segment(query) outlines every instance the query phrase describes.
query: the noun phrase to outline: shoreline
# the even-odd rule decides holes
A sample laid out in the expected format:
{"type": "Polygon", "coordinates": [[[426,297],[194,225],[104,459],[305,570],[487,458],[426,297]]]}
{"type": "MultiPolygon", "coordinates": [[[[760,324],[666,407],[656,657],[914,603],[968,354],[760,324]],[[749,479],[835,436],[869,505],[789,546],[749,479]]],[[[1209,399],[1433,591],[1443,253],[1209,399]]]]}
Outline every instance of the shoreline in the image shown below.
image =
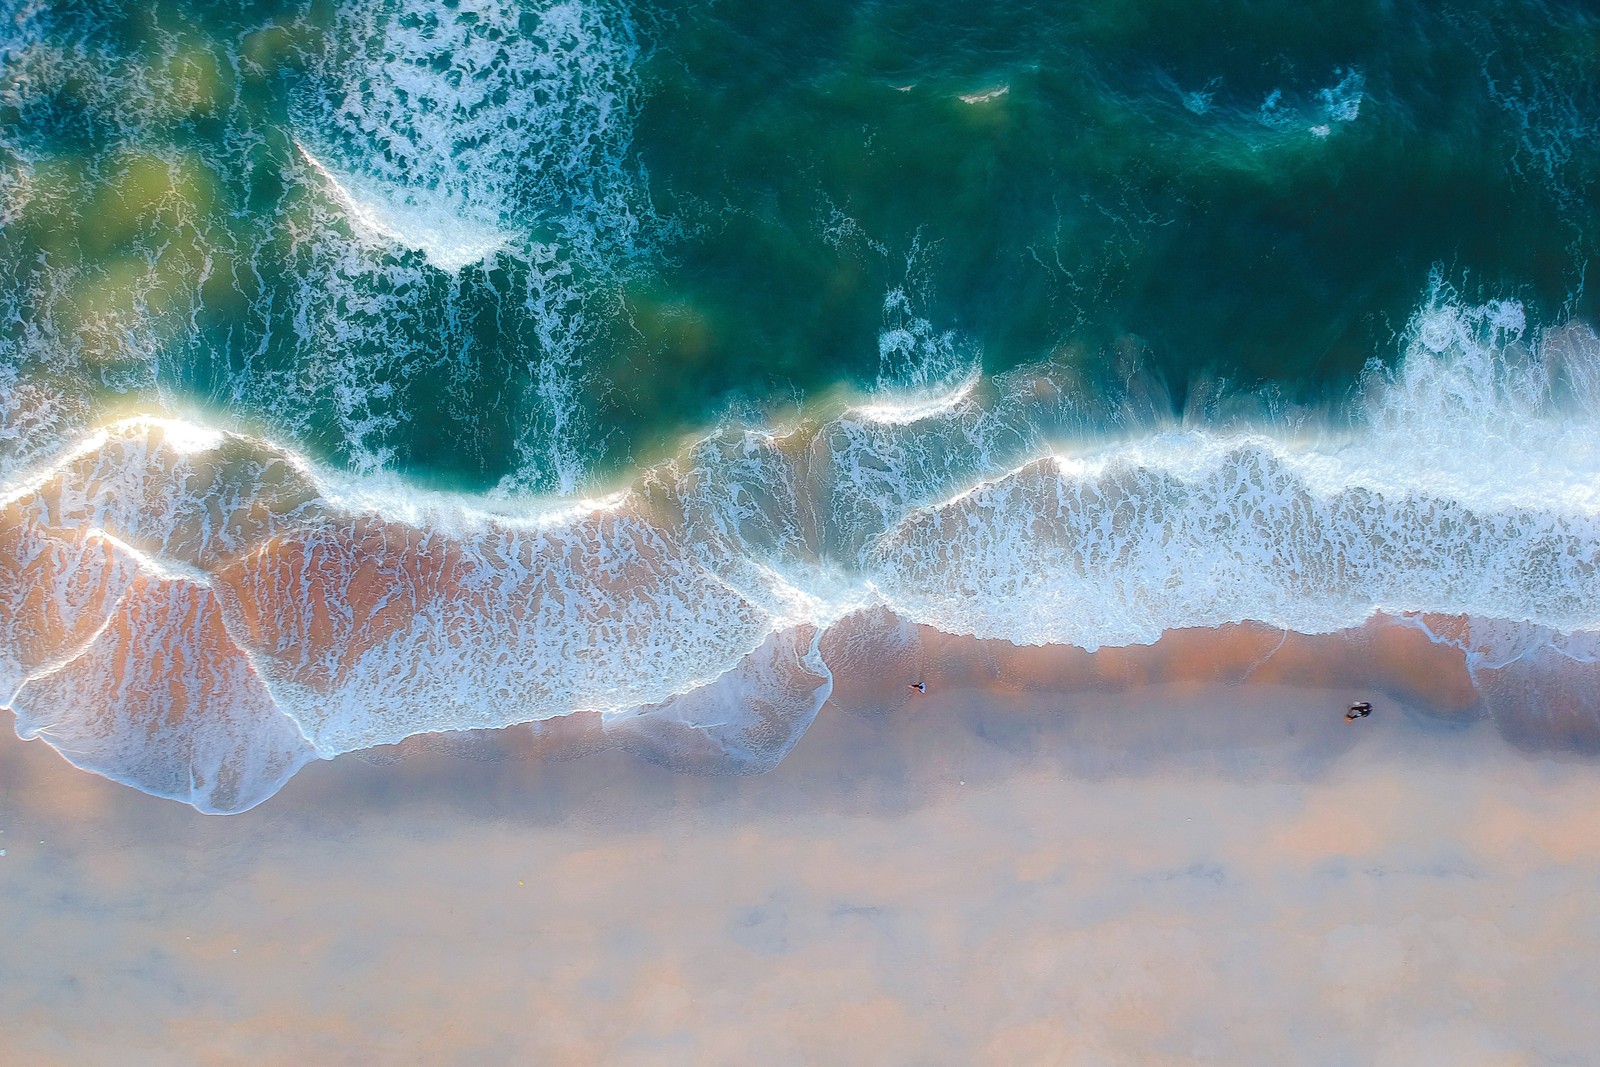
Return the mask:
{"type": "Polygon", "coordinates": [[[206,811],[242,812],[266,800],[307,762],[443,731],[490,731],[567,715],[560,737],[595,731],[586,708],[605,715],[603,735],[676,764],[768,769],[794,744],[834,686],[848,699],[893,700],[869,691],[881,680],[1018,689],[1262,678],[1303,684],[1385,686],[1445,717],[1487,714],[1524,747],[1600,750],[1599,659],[1588,442],[1562,397],[1594,364],[1592,337],[1576,326],[1547,338],[1548,363],[1526,360],[1504,332],[1504,308],[1459,308],[1440,295],[1419,311],[1403,364],[1374,378],[1362,433],[1331,438],[1255,433],[1229,423],[1143,437],[1090,459],[1056,454],[1028,390],[978,399],[957,391],[948,410],[906,421],[865,410],[787,438],[728,425],[616,496],[520,519],[314,467],[287,447],[173,419],[112,424],[38,477],[6,490],[2,539],[16,557],[0,608],[0,684],[23,737],[41,735],[78,764],[206,811]],[[1417,407],[1465,412],[1421,436],[1406,413],[1417,407]],[[1476,420],[1517,417],[1513,438],[1478,433],[1476,420]],[[1370,615],[1392,605],[1453,615],[1370,615]],[[1511,476],[1529,463],[1537,483],[1511,476]]]}
{"type": "Polygon", "coordinates": [[[0,973],[0,1019],[19,1064],[82,1062],[119,1050],[124,1062],[220,1063],[423,1058],[430,1062],[735,1063],[762,1049],[772,1062],[971,1063],[1414,1062],[1501,1063],[1516,1050],[1548,1063],[1600,1041],[1583,991],[1600,987],[1600,907],[1584,889],[1600,872],[1600,768],[1580,752],[1552,758],[1516,750],[1491,726],[1384,699],[1371,721],[1344,723],[1341,688],[1178,681],[1073,694],[943,688],[899,705],[831,702],[788,758],[764,775],[682,774],[622,749],[546,737],[514,754],[475,738],[416,740],[390,764],[350,757],[311,765],[267,805],[219,819],[74,771],[45,747],[0,739],[0,891],[10,903],[0,926],[12,965],[0,973]]]}
{"type": "MultiPolygon", "coordinates": [[[[1169,631],[1154,644],[1085,649],[1058,645],[1030,646],[948,633],[876,610],[850,617],[821,634],[815,645],[827,668],[825,687],[808,675],[803,682],[826,695],[819,710],[798,697],[779,714],[757,715],[757,724],[787,735],[773,739],[799,748],[811,734],[811,714],[885,722],[910,731],[927,702],[948,692],[990,706],[1057,699],[1086,707],[1110,697],[1156,689],[1185,699],[1205,688],[1310,688],[1327,693],[1323,714],[1339,724],[1347,704],[1377,694],[1381,714],[1398,710],[1419,722],[1454,729],[1487,722],[1509,745],[1531,754],[1600,758],[1600,666],[1564,659],[1538,658],[1494,668],[1475,667],[1468,652],[1436,635],[1469,641],[1471,621],[1453,617],[1375,615],[1363,626],[1329,634],[1302,634],[1253,623],[1169,631]],[[924,694],[908,691],[912,680],[926,683],[924,694]]],[[[770,759],[729,757],[706,739],[706,730],[687,724],[721,684],[742,697],[752,691],[738,667],[717,682],[672,701],[618,717],[583,712],[495,730],[417,735],[405,741],[337,757],[381,765],[402,762],[423,753],[458,751],[468,760],[568,760],[615,748],[686,774],[708,776],[770,774],[793,754],[770,759]]]]}
{"type": "MultiPolygon", "coordinates": [[[[522,762],[536,767],[616,748],[694,777],[770,774],[806,736],[815,718],[846,711],[871,713],[913,730],[917,711],[933,697],[953,691],[987,704],[1054,698],[1082,704],[1153,687],[1186,697],[1204,687],[1295,687],[1325,690],[1334,720],[1351,701],[1376,697],[1380,710],[1397,703],[1417,719],[1457,728],[1485,720],[1511,745],[1527,752],[1600,758],[1600,666],[1540,650],[1502,665],[1475,664],[1471,620],[1449,616],[1375,614],[1362,626],[1334,633],[1308,635],[1252,623],[1169,631],[1153,644],[1085,649],[1058,645],[1030,646],[950,634],[873,609],[850,616],[820,634],[807,627],[775,635],[726,675],[677,699],[618,715],[582,712],[496,729],[418,734],[396,743],[309,761],[261,803],[271,807],[283,790],[321,764],[393,766],[433,752],[455,752],[475,762],[522,762]],[[926,694],[909,691],[912,680],[926,683],[926,694]]],[[[146,790],[87,767],[83,771],[138,792],[146,790]]]]}

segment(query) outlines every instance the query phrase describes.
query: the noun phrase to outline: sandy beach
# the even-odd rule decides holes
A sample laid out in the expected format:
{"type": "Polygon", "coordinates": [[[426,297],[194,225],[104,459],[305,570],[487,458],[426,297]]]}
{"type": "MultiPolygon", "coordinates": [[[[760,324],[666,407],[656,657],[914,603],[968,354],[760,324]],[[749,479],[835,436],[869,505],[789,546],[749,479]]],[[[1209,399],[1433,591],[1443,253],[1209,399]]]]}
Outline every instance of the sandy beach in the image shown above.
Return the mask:
{"type": "Polygon", "coordinates": [[[1109,1067],[1594,1067],[1600,1053],[1600,331],[1600,0],[1474,0],[1403,4],[693,0],[0,0],[0,1067],[1109,1067]]]}
{"type": "MultiPolygon", "coordinates": [[[[1549,1064],[1582,1062],[1600,1041],[1591,1003],[1600,983],[1600,768],[1565,733],[1528,752],[1438,675],[1431,704],[1406,695],[1390,670],[1372,719],[1348,725],[1341,714],[1354,689],[1324,648],[1325,684],[1284,684],[1285,660],[1236,685],[1183,674],[1200,651],[1211,676],[1260,633],[1100,653],[1016,651],[1017,656],[1144,664],[1135,686],[1024,676],[1016,662],[979,687],[972,665],[995,650],[919,645],[965,667],[930,673],[930,695],[901,694],[890,677],[845,679],[788,758],[766,775],[718,776],[666,769],[572,721],[555,730],[437,738],[309,766],[276,797],[245,815],[211,818],[75,770],[40,743],[0,742],[0,939],[0,1023],[11,1063],[1065,1063],[1549,1064]]],[[[1391,644],[1390,663],[1431,669],[1391,644]]]]}

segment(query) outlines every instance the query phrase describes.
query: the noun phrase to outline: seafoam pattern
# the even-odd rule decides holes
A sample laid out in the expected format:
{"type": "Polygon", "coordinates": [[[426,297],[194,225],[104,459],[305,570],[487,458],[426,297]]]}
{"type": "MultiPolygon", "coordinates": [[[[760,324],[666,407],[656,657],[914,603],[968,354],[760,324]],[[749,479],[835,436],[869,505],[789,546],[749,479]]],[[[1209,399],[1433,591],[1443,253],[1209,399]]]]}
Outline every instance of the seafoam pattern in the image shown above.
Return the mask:
{"type": "MultiPolygon", "coordinates": [[[[1360,68],[1334,68],[1332,75],[1337,81],[1315,93],[1310,102],[1289,103],[1282,89],[1273,89],[1262,102],[1256,119],[1263,125],[1276,130],[1305,130],[1318,138],[1328,138],[1337,125],[1352,122],[1358,118],[1365,93],[1366,76],[1360,68]]],[[[1209,108],[1209,95],[1190,94],[1184,101],[1186,107],[1199,115],[1209,108]]]]}
{"type": "MultiPolygon", "coordinates": [[[[0,135],[0,315],[11,325],[0,338],[0,477],[70,443],[114,410],[192,411],[196,403],[228,425],[251,427],[365,473],[407,462],[411,413],[443,396],[449,414],[515,456],[505,490],[577,491],[605,440],[588,415],[595,382],[586,362],[622,276],[646,260],[657,230],[641,170],[629,160],[641,48],[625,7],[603,0],[538,3],[370,0],[337,6],[331,26],[304,3],[210,40],[160,4],[52,5],[0,1],[0,102],[18,116],[0,135]],[[496,318],[492,341],[480,327],[483,315],[496,318]],[[78,146],[65,157],[55,146],[64,137],[78,146]]],[[[496,472],[508,465],[500,452],[472,457],[496,472]]]]}
{"type": "Polygon", "coordinates": [[[80,654],[32,680],[14,702],[20,737],[42,737],[73,763],[131,783],[149,793],[183,801],[206,813],[245,811],[271,795],[316,753],[289,718],[280,712],[247,655],[230,641],[217,598],[204,582],[137,574],[114,604],[105,627],[80,654]]]}
{"type": "Polygon", "coordinates": [[[190,779],[228,782],[226,796],[207,791],[204,807],[250,806],[281,783],[296,760],[392,742],[455,719],[458,728],[495,727],[588,709],[615,711],[661,700],[713,680],[763,643],[780,622],[731,585],[738,565],[717,567],[717,545],[688,546],[623,503],[573,507],[557,517],[512,521],[447,503],[405,502],[410,521],[352,507],[293,455],[247,439],[162,420],[133,420],[97,435],[55,469],[12,490],[6,499],[5,672],[22,734],[44,736],[75,761],[163,795],[192,799],[190,779]],[[188,702],[167,714],[156,694],[175,685],[188,702]],[[283,746],[283,724],[292,724],[296,745],[283,746]]]}
{"type": "Polygon", "coordinates": [[[303,762],[433,731],[491,728],[598,710],[669,762],[767,767],[791,747],[832,689],[823,637],[841,620],[889,619],[1022,644],[1112,645],[1151,642],[1169,629],[1252,621],[1314,634],[1344,630],[1381,612],[1434,627],[1429,636],[1461,648],[1484,686],[1530,685],[1550,657],[1589,670],[1600,656],[1599,338],[1575,325],[1531,338],[1516,305],[1461,306],[1435,294],[1414,319],[1404,362],[1369,372],[1366,396],[1344,425],[1170,427],[1072,454],[1050,447],[1049,414],[1063,409],[1043,376],[962,383],[943,396],[899,391],[785,429],[724,426],[612,498],[521,509],[318,470],[289,450],[170,419],[125,421],[88,438],[49,469],[6,490],[0,515],[0,676],[23,735],[43,737],[80,765],[207,810],[240,810],[268,796],[303,762]]]}
{"type": "Polygon", "coordinates": [[[601,245],[627,250],[639,235],[638,194],[627,158],[637,92],[632,71],[641,51],[626,13],[604,3],[567,1],[534,5],[495,0],[446,3],[405,1],[342,7],[327,51],[297,111],[305,135],[390,213],[404,242],[411,222],[420,236],[413,244],[435,261],[450,258],[451,250],[420,239],[427,231],[442,237],[458,226],[505,234],[508,242],[542,233],[585,244],[583,254],[594,254],[601,245]]]}
{"type": "MultiPolygon", "coordinates": [[[[641,49],[625,9],[598,0],[527,4],[496,0],[404,2],[344,6],[295,109],[297,148],[314,184],[336,205],[354,239],[372,251],[356,261],[373,276],[358,289],[392,293],[367,323],[346,321],[346,301],[327,302],[322,331],[370,345],[371,328],[424,317],[422,308],[446,308],[433,351],[472,347],[452,308],[464,303],[458,288],[493,290],[493,302],[510,321],[502,327],[527,354],[521,368],[486,367],[487,380],[506,380],[516,398],[515,469],[502,481],[501,495],[532,489],[573,493],[583,484],[598,434],[586,406],[597,382],[583,361],[615,279],[642,257],[655,222],[640,170],[628,159],[638,95],[634,70],[641,49]],[[429,267],[453,277],[443,293],[435,278],[393,279],[393,249],[414,250],[429,267]],[[504,282],[491,276],[493,268],[509,266],[504,282]]],[[[372,394],[370,373],[334,388],[341,402],[377,400],[375,412],[353,411],[347,434],[358,442],[412,408],[372,394]]],[[[357,468],[389,467],[393,454],[368,448],[357,468]]],[[[427,332],[401,350],[424,362],[431,338],[427,332]]],[[[361,281],[344,266],[331,276],[361,281]]],[[[329,272],[311,272],[312,286],[329,272]]]]}

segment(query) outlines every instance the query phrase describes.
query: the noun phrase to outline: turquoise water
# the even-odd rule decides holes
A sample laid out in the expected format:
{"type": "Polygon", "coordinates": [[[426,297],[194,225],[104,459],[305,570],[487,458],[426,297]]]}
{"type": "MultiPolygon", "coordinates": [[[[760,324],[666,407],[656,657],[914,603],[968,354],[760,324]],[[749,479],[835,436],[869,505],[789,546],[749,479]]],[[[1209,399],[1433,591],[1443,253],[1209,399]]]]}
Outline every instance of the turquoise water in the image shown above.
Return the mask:
{"type": "Polygon", "coordinates": [[[1093,647],[1154,641],[1168,629],[1249,621],[1320,634],[1359,625],[1374,613],[1468,619],[1437,633],[1491,673],[1533,655],[1586,666],[1600,659],[1600,341],[1587,270],[1600,229],[1600,16],[1580,4],[823,3],[398,0],[306,4],[0,3],[0,480],[8,550],[0,576],[0,691],[25,736],[42,736],[77,764],[212,811],[257,804],[305,761],[440,730],[506,727],[589,709],[700,733],[697,743],[755,767],[780,759],[828,697],[840,624],[887,645],[911,622],[966,636],[1093,647]]]}
{"type": "MultiPolygon", "coordinates": [[[[728,414],[785,410],[797,399],[924,373],[924,363],[978,362],[990,373],[1040,363],[1067,369],[1087,399],[1139,367],[1181,414],[1197,382],[1273,383],[1294,401],[1341,398],[1368,359],[1397,359],[1397,337],[1437,271],[1470,298],[1517,298],[1540,324],[1594,316],[1584,277],[1595,237],[1600,22],[1580,4],[1180,4],[730,3],[678,5],[450,3],[7,5],[4,98],[6,367],[43,394],[62,434],[124,407],[206,411],[218,423],[263,430],[331,463],[472,489],[563,491],[612,482],[728,414]],[[398,240],[365,234],[329,183],[395,217],[398,240]],[[908,350],[885,360],[881,339],[902,325],[908,350]]],[[[12,401],[7,426],[32,425],[39,412],[12,401]]]]}

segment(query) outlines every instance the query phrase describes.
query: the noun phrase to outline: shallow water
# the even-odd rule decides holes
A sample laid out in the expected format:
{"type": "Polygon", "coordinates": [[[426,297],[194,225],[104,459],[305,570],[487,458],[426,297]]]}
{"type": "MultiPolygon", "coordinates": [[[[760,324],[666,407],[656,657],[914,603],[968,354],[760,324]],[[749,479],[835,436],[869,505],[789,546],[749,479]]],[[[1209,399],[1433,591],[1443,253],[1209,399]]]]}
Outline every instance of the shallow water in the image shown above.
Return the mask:
{"type": "Polygon", "coordinates": [[[1600,18],[1583,2],[1137,3],[550,0],[0,0],[0,696],[23,740],[0,738],[0,1051],[5,1063],[439,1062],[638,1063],[1582,1063],[1600,1043],[1594,1019],[1600,783],[1600,312],[1587,277],[1600,227],[1600,18]]]}
{"type": "Polygon", "coordinates": [[[1173,631],[1248,623],[1310,636],[1351,630],[1374,616],[1457,620],[1432,639],[1465,650],[1477,686],[1517,665],[1521,701],[1565,706],[1595,660],[1600,349],[1585,274],[1596,232],[1596,18],[1580,4],[1227,5],[1201,16],[1181,5],[689,4],[405,0],[348,4],[8,3],[0,12],[0,301],[1,631],[0,686],[24,736],[42,738],[80,766],[214,812],[259,804],[307,761],[441,731],[497,728],[584,713],[675,723],[740,768],[770,767],[808,727],[859,641],[894,649],[910,628],[1071,650],[1148,644],[1173,631]]]}

